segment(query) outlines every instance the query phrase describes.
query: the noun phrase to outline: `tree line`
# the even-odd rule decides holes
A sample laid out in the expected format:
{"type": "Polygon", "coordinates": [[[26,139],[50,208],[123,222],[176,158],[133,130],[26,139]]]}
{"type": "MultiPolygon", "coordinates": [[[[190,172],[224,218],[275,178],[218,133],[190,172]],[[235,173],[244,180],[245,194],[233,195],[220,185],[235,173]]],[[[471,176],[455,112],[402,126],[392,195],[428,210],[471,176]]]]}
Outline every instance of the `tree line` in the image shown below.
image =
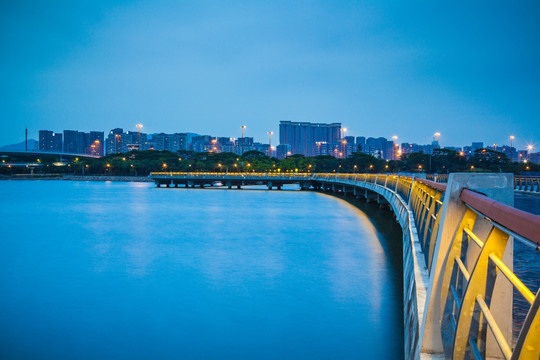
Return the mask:
{"type": "Polygon", "coordinates": [[[180,172],[316,172],[331,173],[335,172],[352,173],[415,172],[444,174],[454,172],[510,172],[518,174],[533,174],[540,171],[540,165],[527,162],[513,162],[503,153],[488,149],[477,150],[472,156],[466,157],[456,151],[445,149],[437,149],[431,154],[417,153],[405,154],[398,160],[386,160],[362,153],[355,153],[345,159],[339,159],[329,155],[306,157],[302,155],[292,155],[280,160],[257,151],[249,151],[240,156],[233,153],[197,153],[190,151],[171,152],[167,151],[133,151],[128,153],[108,155],[100,158],[92,158],[74,157],[67,160],[51,156],[44,156],[38,159],[23,155],[14,157],[3,155],[0,170],[2,174],[30,173],[32,167],[9,167],[4,165],[20,161],[33,162],[40,165],[33,168],[33,173],[57,173],[83,175],[148,176],[151,172],[165,171],[180,172]]]}

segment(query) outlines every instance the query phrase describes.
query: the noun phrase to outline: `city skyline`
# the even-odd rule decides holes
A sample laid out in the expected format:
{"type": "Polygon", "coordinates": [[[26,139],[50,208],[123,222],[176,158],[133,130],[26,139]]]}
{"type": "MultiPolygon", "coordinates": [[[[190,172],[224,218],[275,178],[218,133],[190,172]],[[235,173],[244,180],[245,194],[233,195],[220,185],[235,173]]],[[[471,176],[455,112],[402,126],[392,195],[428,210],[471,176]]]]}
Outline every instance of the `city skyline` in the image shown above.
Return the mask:
{"type": "Polygon", "coordinates": [[[147,1],[74,3],[60,1],[44,4],[29,2],[5,2],[0,5],[0,30],[4,35],[0,41],[3,86],[0,100],[4,130],[0,135],[0,145],[24,140],[24,129],[29,128],[31,137],[36,138],[38,129],[49,128],[91,130],[83,125],[106,129],[110,124],[132,130],[133,124],[143,123],[149,133],[182,131],[219,134],[239,134],[238,124],[245,124],[250,134],[258,141],[265,141],[268,130],[276,132],[278,121],[327,123],[340,122],[352,133],[390,138],[395,135],[407,142],[430,143],[435,132],[441,132],[440,142],[452,146],[480,140],[487,144],[502,143],[514,134],[516,147],[536,146],[540,130],[540,68],[540,48],[534,36],[540,32],[540,5],[534,2],[512,3],[492,2],[487,13],[483,4],[445,4],[335,3],[253,3],[247,4],[152,2],[147,1]]]}
{"type": "MultiPolygon", "coordinates": [[[[444,143],[444,137],[441,139],[442,134],[438,132],[432,134],[431,140],[425,143],[421,143],[402,138],[396,135],[390,136],[385,136],[380,134],[368,135],[361,133],[351,133],[347,127],[342,126],[343,132],[340,132],[340,137],[384,138],[389,140],[393,140],[398,144],[414,144],[424,146],[437,142],[440,147],[445,148],[463,148],[475,143],[481,142],[486,148],[509,146],[519,150],[532,150],[532,152],[539,152],[540,148],[533,143],[520,141],[517,136],[511,135],[502,141],[497,143],[490,143],[478,138],[468,143],[464,143],[450,144],[444,143]]],[[[229,138],[240,139],[242,135],[235,136],[228,134],[205,133],[194,131],[187,131],[178,129],[171,132],[159,131],[143,131],[140,133],[146,135],[171,134],[191,134],[201,136],[209,136],[213,138],[229,138]]],[[[272,145],[275,152],[275,147],[280,144],[279,139],[280,134],[279,129],[279,123],[276,127],[277,131],[268,131],[265,133],[266,137],[262,136],[257,137],[247,132],[248,126],[244,125],[238,126],[240,135],[242,126],[246,132],[244,137],[253,139],[254,142],[267,143],[269,132],[276,137],[272,145]]],[[[135,124],[134,129],[118,127],[107,130],[99,130],[106,134],[111,133],[116,129],[121,129],[126,132],[130,133],[134,133],[138,131],[138,126],[144,128],[143,124],[135,124]]],[[[67,131],[84,132],[96,132],[92,130],[71,129],[58,130],[63,132],[67,131]]],[[[24,134],[22,140],[14,143],[6,144],[0,144],[0,147],[15,145],[24,142],[24,134]]],[[[31,131],[29,131],[28,139],[39,141],[39,135],[33,136],[31,131]]],[[[50,128],[37,130],[36,133],[43,131],[57,131],[55,130],[49,130],[50,128]]],[[[283,121],[282,122],[288,123],[291,121],[283,121]]],[[[323,124],[326,125],[334,125],[332,124],[323,124]]]]}
{"type": "Polygon", "coordinates": [[[91,131],[87,133],[75,130],[64,130],[58,133],[48,130],[39,130],[39,142],[29,138],[27,143],[20,143],[5,147],[0,147],[0,150],[13,151],[24,149],[31,152],[38,149],[42,152],[80,154],[101,156],[128,152],[132,150],[165,150],[173,152],[190,151],[197,153],[212,153],[231,152],[239,155],[253,150],[282,159],[291,155],[299,154],[309,157],[320,155],[331,155],[342,160],[358,152],[387,160],[398,160],[404,155],[421,152],[430,155],[437,149],[452,150],[466,157],[473,156],[477,150],[486,149],[504,153],[511,161],[539,163],[540,153],[532,144],[523,149],[517,148],[514,143],[516,137],[509,138],[510,143],[486,144],[481,141],[472,142],[470,145],[456,146],[441,145],[439,141],[441,133],[435,133],[433,142],[426,144],[400,142],[397,136],[390,138],[347,135],[347,129],[342,127],[340,123],[316,123],[280,121],[279,133],[267,132],[269,143],[256,142],[253,137],[244,136],[245,125],[241,126],[242,136],[238,138],[227,136],[204,135],[184,132],[166,133],[146,133],[141,131],[143,124],[136,124],[137,131],[131,131],[120,128],[111,129],[105,138],[103,131],[91,131]],[[279,145],[270,146],[272,134],[279,136],[279,145]]]}

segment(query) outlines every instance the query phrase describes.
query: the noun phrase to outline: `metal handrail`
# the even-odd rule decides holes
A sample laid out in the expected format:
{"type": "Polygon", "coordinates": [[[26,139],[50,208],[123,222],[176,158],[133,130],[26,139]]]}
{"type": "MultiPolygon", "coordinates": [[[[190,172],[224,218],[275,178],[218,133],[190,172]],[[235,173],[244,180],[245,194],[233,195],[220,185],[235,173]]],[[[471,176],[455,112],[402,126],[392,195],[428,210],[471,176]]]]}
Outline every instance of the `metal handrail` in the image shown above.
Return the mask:
{"type": "Polygon", "coordinates": [[[464,188],[461,193],[460,198],[463,202],[478,212],[485,217],[494,222],[511,231],[512,235],[517,234],[522,238],[530,241],[540,247],[540,216],[520,210],[493,200],[484,195],[464,188]]]}
{"type": "Polygon", "coordinates": [[[519,346],[513,352],[490,309],[492,297],[488,290],[495,280],[490,269],[490,263],[503,274],[510,283],[524,298],[531,305],[538,301],[539,294],[534,295],[502,260],[510,236],[538,247],[540,239],[540,217],[514,208],[491,199],[482,194],[463,188],[460,197],[467,209],[453,238],[445,268],[441,295],[442,323],[442,336],[449,336],[446,323],[450,320],[453,330],[453,344],[451,349],[447,350],[453,358],[463,358],[468,349],[477,355],[486,356],[486,332],[479,330],[478,326],[472,326],[473,322],[478,322],[473,310],[478,305],[483,315],[483,320],[491,330],[497,345],[506,359],[522,357],[527,350],[536,359],[540,354],[538,340],[528,336],[531,331],[540,325],[539,307],[531,306],[525,322],[527,327],[523,326],[518,339],[519,346]],[[486,220],[493,226],[486,239],[482,239],[473,231],[478,220],[486,220]],[[470,243],[478,245],[480,251],[469,270],[461,260],[469,256],[468,248],[470,243]],[[454,284],[460,284],[465,289],[458,294],[454,284]],[[462,275],[461,280],[454,270],[456,265],[462,275]]]}

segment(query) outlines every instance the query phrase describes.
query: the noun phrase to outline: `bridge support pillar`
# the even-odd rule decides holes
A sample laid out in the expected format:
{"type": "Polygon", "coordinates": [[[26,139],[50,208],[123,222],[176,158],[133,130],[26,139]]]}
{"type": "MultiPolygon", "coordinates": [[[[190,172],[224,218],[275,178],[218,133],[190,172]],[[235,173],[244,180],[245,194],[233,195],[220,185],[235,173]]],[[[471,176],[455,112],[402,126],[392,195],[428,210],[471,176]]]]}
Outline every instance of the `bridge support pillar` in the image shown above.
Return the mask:
{"type": "Polygon", "coordinates": [[[237,185],[237,189],[241,189],[241,185],[237,185]]]}
{"type": "Polygon", "coordinates": [[[273,189],[272,188],[272,182],[269,181],[267,184],[268,191],[269,190],[273,189]]]}
{"type": "Polygon", "coordinates": [[[377,201],[378,197],[378,195],[374,193],[373,193],[366,189],[364,195],[367,203],[371,203],[377,201]]]}
{"type": "Polygon", "coordinates": [[[380,208],[385,208],[389,207],[389,203],[388,202],[384,197],[379,194],[377,194],[377,203],[378,203],[380,208]]]}

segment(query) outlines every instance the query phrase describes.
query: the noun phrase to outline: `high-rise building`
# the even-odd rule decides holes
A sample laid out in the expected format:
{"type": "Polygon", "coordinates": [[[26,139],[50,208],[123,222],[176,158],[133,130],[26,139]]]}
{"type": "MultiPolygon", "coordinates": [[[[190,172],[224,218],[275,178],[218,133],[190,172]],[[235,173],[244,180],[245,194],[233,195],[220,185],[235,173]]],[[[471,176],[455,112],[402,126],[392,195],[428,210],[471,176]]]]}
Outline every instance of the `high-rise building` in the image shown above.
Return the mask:
{"type": "Polygon", "coordinates": [[[104,132],[96,131],[90,131],[87,144],[84,150],[84,153],[89,154],[101,156],[105,155],[104,154],[104,132]]]}
{"type": "Polygon", "coordinates": [[[77,153],[78,144],[80,140],[79,137],[79,132],[75,130],[64,130],[63,133],[63,152],[68,153],[77,153]]]}
{"type": "Polygon", "coordinates": [[[362,136],[358,136],[360,137],[356,137],[356,151],[358,151],[363,152],[366,144],[366,138],[362,136]]]}
{"type": "Polygon", "coordinates": [[[370,155],[374,156],[378,158],[383,158],[386,150],[386,147],[387,139],[382,137],[376,138],[370,137],[366,139],[366,141],[365,145],[362,151],[363,152],[370,155]]]}
{"type": "Polygon", "coordinates": [[[106,143],[106,153],[107,155],[112,154],[121,153],[121,147],[122,149],[121,142],[121,138],[123,133],[123,129],[121,128],[115,128],[110,131],[107,138],[106,143]]]}
{"type": "Polygon", "coordinates": [[[39,130],[39,150],[49,152],[62,152],[62,133],[54,133],[53,131],[43,130],[39,130]]]}
{"type": "Polygon", "coordinates": [[[292,147],[288,144],[281,144],[276,147],[277,157],[278,159],[282,159],[288,156],[292,155],[291,148],[292,147]]]}
{"type": "Polygon", "coordinates": [[[280,145],[290,145],[290,154],[302,154],[306,156],[314,156],[317,151],[317,142],[335,143],[339,143],[341,136],[341,123],[333,123],[329,124],[319,123],[280,121],[280,145]]]}
{"type": "Polygon", "coordinates": [[[471,148],[473,153],[477,150],[484,148],[484,146],[483,142],[472,142],[471,148]]]}

